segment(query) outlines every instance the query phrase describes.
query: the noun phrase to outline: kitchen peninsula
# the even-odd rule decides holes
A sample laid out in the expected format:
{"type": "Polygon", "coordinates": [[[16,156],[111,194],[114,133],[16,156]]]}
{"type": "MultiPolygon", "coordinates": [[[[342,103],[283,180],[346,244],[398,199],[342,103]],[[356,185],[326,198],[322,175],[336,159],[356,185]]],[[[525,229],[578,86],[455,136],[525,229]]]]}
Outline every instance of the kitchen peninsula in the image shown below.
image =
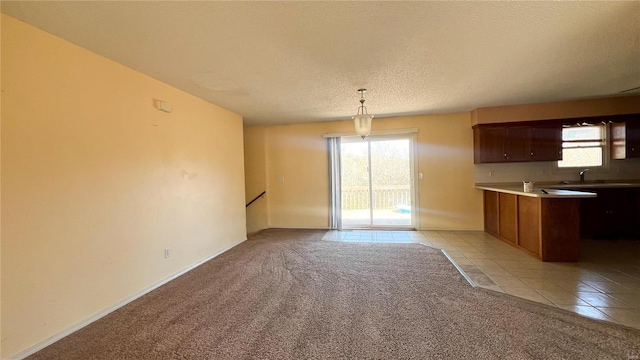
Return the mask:
{"type": "Polygon", "coordinates": [[[477,184],[475,188],[484,190],[484,219],[485,231],[512,245],[517,247],[544,261],[573,262],[578,260],[580,253],[580,199],[597,197],[596,192],[533,188],[534,192],[524,192],[522,185],[515,186],[492,184],[477,184]]]}

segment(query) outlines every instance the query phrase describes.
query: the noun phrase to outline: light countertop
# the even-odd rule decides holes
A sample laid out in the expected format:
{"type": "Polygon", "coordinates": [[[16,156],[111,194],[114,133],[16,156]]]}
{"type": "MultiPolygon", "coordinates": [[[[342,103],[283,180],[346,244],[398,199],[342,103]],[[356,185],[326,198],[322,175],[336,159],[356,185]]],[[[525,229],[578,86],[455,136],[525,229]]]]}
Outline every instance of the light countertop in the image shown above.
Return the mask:
{"type": "Polygon", "coordinates": [[[597,197],[596,193],[585,191],[579,191],[565,190],[542,186],[543,187],[534,186],[533,192],[524,192],[523,185],[480,184],[475,184],[477,189],[513,194],[523,196],[545,198],[592,198],[597,197]],[[546,190],[547,194],[543,193],[542,190],[546,190]]]}
{"type": "Polygon", "coordinates": [[[575,189],[584,190],[606,188],[633,188],[640,187],[640,182],[624,182],[589,182],[585,183],[563,184],[540,184],[540,187],[546,189],[545,186],[554,189],[575,189]]]}

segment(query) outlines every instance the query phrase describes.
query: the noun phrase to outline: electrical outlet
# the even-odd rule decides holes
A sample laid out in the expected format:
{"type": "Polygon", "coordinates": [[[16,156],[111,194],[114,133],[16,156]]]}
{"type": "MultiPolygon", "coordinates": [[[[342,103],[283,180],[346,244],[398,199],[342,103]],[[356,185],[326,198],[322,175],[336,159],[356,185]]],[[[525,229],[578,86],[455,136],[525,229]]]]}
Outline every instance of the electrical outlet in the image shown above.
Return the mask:
{"type": "Polygon", "coordinates": [[[165,248],[164,251],[164,256],[165,258],[169,258],[170,256],[170,248],[165,248]]]}

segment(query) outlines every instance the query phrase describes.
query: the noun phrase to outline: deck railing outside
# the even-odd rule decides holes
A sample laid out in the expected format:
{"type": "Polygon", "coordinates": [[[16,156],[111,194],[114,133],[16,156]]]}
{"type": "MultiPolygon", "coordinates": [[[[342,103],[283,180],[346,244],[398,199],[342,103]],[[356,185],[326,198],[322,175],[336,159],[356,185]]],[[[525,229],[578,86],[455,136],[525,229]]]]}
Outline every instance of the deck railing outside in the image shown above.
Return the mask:
{"type": "MultiPolygon", "coordinates": [[[[394,209],[402,205],[406,206],[411,204],[410,186],[406,185],[404,186],[387,186],[375,187],[373,190],[373,209],[394,209]]],[[[350,210],[365,209],[369,208],[369,186],[357,186],[355,187],[344,187],[342,190],[342,206],[343,210],[350,210]]]]}

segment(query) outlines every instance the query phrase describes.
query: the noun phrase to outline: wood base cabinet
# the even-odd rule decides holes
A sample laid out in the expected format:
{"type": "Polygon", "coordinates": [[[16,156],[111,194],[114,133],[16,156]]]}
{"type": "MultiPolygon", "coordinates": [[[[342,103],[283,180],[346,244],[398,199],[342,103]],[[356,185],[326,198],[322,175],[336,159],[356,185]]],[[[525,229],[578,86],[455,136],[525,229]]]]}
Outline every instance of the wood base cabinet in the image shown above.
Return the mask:
{"type": "Polygon", "coordinates": [[[484,221],[485,231],[486,231],[492,234],[498,234],[498,220],[499,216],[498,212],[499,206],[499,193],[491,191],[484,191],[484,221]]]}
{"type": "Polygon", "coordinates": [[[637,238],[640,233],[640,188],[602,188],[590,190],[597,193],[597,198],[583,199],[581,203],[581,216],[582,220],[581,229],[584,238],[593,239],[622,239],[637,238]]]}
{"type": "Polygon", "coordinates": [[[504,193],[499,193],[499,207],[498,211],[499,215],[498,220],[498,231],[499,237],[513,244],[518,244],[518,220],[517,216],[518,206],[518,196],[516,195],[504,193]]]}
{"type": "Polygon", "coordinates": [[[527,197],[520,197],[518,200],[518,245],[533,254],[539,257],[542,252],[541,245],[541,202],[539,198],[527,197]]]}
{"type": "Polygon", "coordinates": [[[522,196],[485,190],[485,231],[518,248],[544,261],[572,262],[578,260],[580,250],[579,246],[580,236],[580,204],[578,199],[572,198],[549,198],[522,196]]]}

